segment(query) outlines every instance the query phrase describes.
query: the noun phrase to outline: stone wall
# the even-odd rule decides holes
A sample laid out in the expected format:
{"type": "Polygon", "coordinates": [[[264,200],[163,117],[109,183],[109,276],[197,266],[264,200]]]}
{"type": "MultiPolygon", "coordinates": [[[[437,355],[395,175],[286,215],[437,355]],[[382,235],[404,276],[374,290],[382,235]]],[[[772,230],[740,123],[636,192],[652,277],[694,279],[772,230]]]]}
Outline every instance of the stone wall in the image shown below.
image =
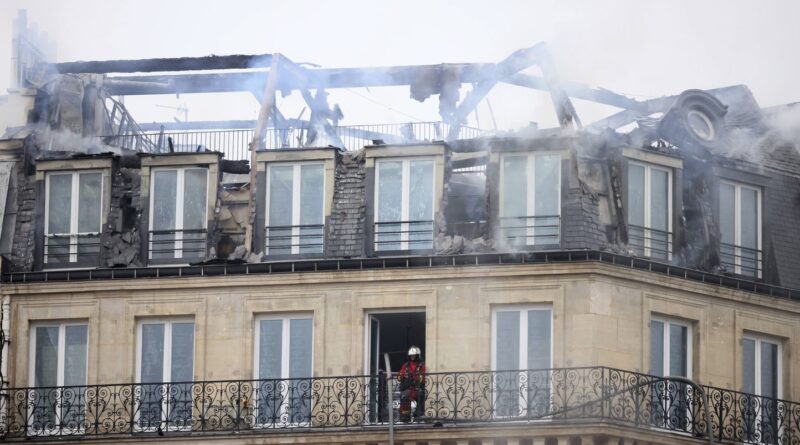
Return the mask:
{"type": "Polygon", "coordinates": [[[16,174],[17,192],[16,200],[17,206],[16,221],[11,253],[12,271],[17,272],[31,271],[34,263],[34,245],[35,225],[36,183],[35,176],[28,174],[26,162],[17,162],[12,173],[16,174]]]}

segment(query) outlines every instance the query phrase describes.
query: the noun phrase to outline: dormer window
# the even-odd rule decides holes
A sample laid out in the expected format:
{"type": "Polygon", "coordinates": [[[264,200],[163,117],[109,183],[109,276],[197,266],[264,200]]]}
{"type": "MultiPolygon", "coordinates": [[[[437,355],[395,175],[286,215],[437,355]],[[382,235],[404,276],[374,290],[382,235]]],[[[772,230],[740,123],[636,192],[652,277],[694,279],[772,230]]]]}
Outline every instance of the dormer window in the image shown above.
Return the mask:
{"type": "Polygon", "coordinates": [[[432,249],[434,233],[434,212],[433,208],[434,196],[434,160],[430,158],[410,158],[406,159],[381,159],[376,162],[375,251],[418,250],[432,249]]]}
{"type": "Polygon", "coordinates": [[[101,171],[61,171],[46,173],[46,186],[44,262],[47,266],[67,266],[73,264],[94,264],[98,262],[100,247],[100,238],[102,223],[102,210],[103,184],[101,171]]]}
{"type": "Polygon", "coordinates": [[[107,221],[107,213],[110,206],[110,194],[109,179],[112,171],[113,155],[93,155],[91,156],[42,159],[36,162],[36,178],[37,186],[36,209],[37,214],[43,215],[43,222],[35,224],[34,251],[33,261],[35,269],[57,269],[83,267],[96,267],[100,265],[103,251],[101,247],[101,237],[107,221]]]}
{"type": "Polygon", "coordinates": [[[630,248],[638,255],[667,261],[671,260],[672,248],[672,169],[641,162],[630,161],[628,165],[627,202],[628,244],[630,248]]]}
{"type": "Polygon", "coordinates": [[[330,216],[333,196],[337,148],[311,148],[301,150],[268,150],[256,153],[257,173],[258,177],[256,218],[259,229],[254,232],[254,244],[256,250],[264,253],[267,257],[278,258],[289,256],[321,257],[327,252],[326,240],[327,226],[330,216]]]}
{"type": "Polygon", "coordinates": [[[762,274],[761,219],[761,190],[755,187],[728,181],[721,181],[719,195],[720,262],[728,271],[736,274],[754,278],[761,278],[762,274]]]}
{"type": "Polygon", "coordinates": [[[447,149],[443,143],[434,143],[408,146],[379,145],[366,148],[366,162],[369,196],[372,201],[367,212],[368,229],[372,234],[368,251],[384,254],[399,254],[409,252],[429,252],[434,249],[434,241],[439,229],[436,222],[436,216],[440,209],[444,187],[444,168],[447,149]]]}
{"type": "Polygon", "coordinates": [[[208,169],[204,167],[180,167],[176,168],[154,168],[151,173],[152,181],[150,204],[149,258],[158,260],[181,259],[196,259],[205,257],[206,246],[208,175],[208,169]]]}
{"type": "Polygon", "coordinates": [[[322,254],[324,249],[324,211],[325,171],[323,162],[302,162],[300,163],[276,163],[267,165],[267,208],[265,234],[265,254],[270,255],[303,254],[322,254]]]}
{"type": "Polygon", "coordinates": [[[506,154],[501,157],[499,223],[500,237],[509,247],[553,245],[560,245],[561,183],[561,155],[557,153],[524,153],[522,154],[506,154]]]}
{"type": "Polygon", "coordinates": [[[149,264],[184,264],[205,260],[207,253],[209,220],[213,219],[219,179],[219,153],[141,154],[142,202],[146,204],[146,213],[141,219],[142,233],[147,235],[142,243],[143,251],[141,257],[147,258],[149,264]]]}

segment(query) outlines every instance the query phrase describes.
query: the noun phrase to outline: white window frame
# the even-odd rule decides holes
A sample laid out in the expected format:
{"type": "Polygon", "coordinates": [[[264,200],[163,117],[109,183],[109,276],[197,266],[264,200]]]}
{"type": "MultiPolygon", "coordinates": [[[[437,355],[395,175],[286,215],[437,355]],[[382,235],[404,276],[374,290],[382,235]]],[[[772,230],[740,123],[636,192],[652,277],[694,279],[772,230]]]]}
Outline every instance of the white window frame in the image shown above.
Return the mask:
{"type": "MultiPolygon", "coordinates": [[[[197,326],[193,317],[168,317],[166,318],[146,318],[137,321],[136,344],[136,368],[135,372],[137,385],[146,385],[167,384],[172,383],[171,374],[172,342],[172,324],[185,323],[189,322],[193,323],[192,363],[192,380],[194,380],[196,353],[196,331],[197,326]],[[163,377],[161,382],[145,383],[141,383],[142,350],[142,327],[146,324],[164,324],[164,347],[162,367],[163,377]]],[[[134,422],[136,431],[156,431],[160,427],[142,427],[139,422],[141,410],[137,407],[134,422]]],[[[162,402],[161,413],[161,425],[167,424],[168,401],[166,397],[162,402]]],[[[178,427],[176,426],[170,426],[167,430],[174,431],[186,431],[191,430],[191,426],[178,427]]]]}
{"type": "MultiPolygon", "coordinates": [[[[312,325],[311,340],[311,375],[308,376],[309,380],[313,378],[314,363],[314,317],[313,313],[296,313],[294,314],[266,314],[255,317],[253,366],[254,380],[260,380],[260,359],[260,336],[261,321],[268,320],[279,320],[282,322],[281,329],[281,373],[280,380],[290,379],[289,374],[290,365],[289,361],[290,355],[290,326],[291,320],[310,320],[312,325]]],[[[279,415],[281,417],[288,415],[289,406],[288,401],[284,397],[284,403],[281,404],[279,415]]],[[[258,412],[259,408],[256,400],[253,407],[254,411],[254,417],[257,426],[263,428],[267,426],[257,424],[259,416],[258,412]]],[[[291,422],[290,426],[300,426],[291,422]]]]}
{"type": "MultiPolygon", "coordinates": [[[[560,221],[562,208],[562,202],[561,198],[562,188],[561,153],[554,151],[543,151],[532,153],[507,153],[502,155],[500,160],[499,201],[499,214],[501,218],[505,217],[504,198],[506,192],[505,187],[505,159],[509,157],[527,157],[527,162],[525,171],[527,184],[526,217],[543,217],[550,216],[559,218],[559,225],[560,221]],[[558,212],[556,215],[536,215],[535,184],[535,165],[537,156],[555,156],[559,158],[559,163],[556,195],[558,212]]],[[[529,225],[526,230],[526,245],[536,245],[535,239],[535,227],[529,225]]],[[[561,235],[559,230],[558,243],[537,243],[540,244],[560,244],[561,235]]]]}
{"type": "MultiPolygon", "coordinates": [[[[527,366],[528,334],[529,330],[527,313],[531,311],[546,311],[550,313],[550,330],[549,334],[550,346],[549,369],[553,369],[554,347],[554,337],[553,339],[554,328],[553,324],[554,318],[554,313],[552,305],[548,304],[535,304],[531,305],[500,305],[491,308],[491,369],[492,373],[505,370],[497,370],[497,313],[518,311],[520,319],[519,330],[520,339],[519,344],[519,360],[517,372],[527,370],[527,366]]],[[[519,406],[525,406],[528,401],[526,396],[520,390],[519,406]]],[[[493,405],[497,408],[499,393],[493,396],[493,405]]],[[[553,394],[553,382],[550,378],[550,393],[553,394]]],[[[496,414],[493,415],[498,418],[507,417],[496,414]]]]}
{"type": "MultiPolygon", "coordinates": [[[[771,336],[748,332],[743,335],[743,340],[749,340],[754,341],[755,345],[754,357],[755,363],[755,369],[754,373],[755,383],[755,395],[759,397],[768,397],[761,394],[761,343],[769,343],[777,346],[777,380],[776,384],[777,388],[777,399],[781,399],[783,392],[783,366],[782,362],[783,358],[783,342],[779,339],[771,336]]],[[[743,346],[742,348],[742,357],[744,358],[743,346]]]]}
{"type": "MultiPolygon", "coordinates": [[[[779,415],[777,403],[782,399],[783,391],[783,342],[778,338],[762,334],[749,332],[745,332],[742,339],[754,341],[754,396],[772,398],[761,394],[761,347],[762,343],[769,343],[777,346],[776,350],[777,358],[776,362],[777,380],[776,384],[777,390],[777,397],[775,397],[775,422],[778,428],[775,432],[776,436],[774,439],[776,443],[781,443],[780,438],[784,437],[786,426],[781,424],[777,419],[779,415]]],[[[750,420],[756,423],[754,428],[759,429],[762,424],[762,419],[764,415],[762,403],[758,403],[754,418],[750,420]]],[[[758,443],[767,443],[764,439],[762,431],[760,438],[763,439],[758,443]]],[[[742,366],[742,375],[744,370],[744,363],[739,364],[742,366]]],[[[742,348],[742,358],[744,359],[743,345],[742,348]]],[[[744,380],[741,385],[744,386],[744,380]]]]}
{"type": "MultiPolygon", "coordinates": [[[[102,225],[104,213],[104,198],[106,175],[105,170],[91,169],[84,170],[52,171],[45,172],[45,238],[55,235],[69,235],[69,263],[76,263],[78,260],[78,236],[100,236],[102,232],[78,232],[78,228],[80,201],[80,174],[96,173],[100,173],[100,219],[97,224],[102,229],[102,225]],[[50,233],[49,224],[50,182],[52,176],[66,176],[71,175],[70,229],[70,233],[50,233]]],[[[44,264],[48,265],[49,248],[46,238],[44,241],[44,264]]]]}
{"type": "MultiPolygon", "coordinates": [[[[667,261],[672,261],[673,213],[673,169],[671,168],[658,165],[630,160],[628,165],[634,165],[644,168],[644,235],[644,256],[648,257],[652,256],[651,253],[652,207],[652,170],[659,170],[667,173],[668,182],[667,187],[667,230],[668,234],[667,243],[667,261]]],[[[628,190],[630,190],[630,184],[628,183],[628,190]]],[[[626,179],[628,182],[629,176],[626,179]]],[[[628,219],[627,223],[630,224],[628,219]]]]}
{"type": "MultiPolygon", "coordinates": [[[[194,169],[206,171],[206,202],[204,206],[203,229],[207,230],[208,220],[209,184],[210,180],[208,167],[198,166],[172,166],[168,167],[162,167],[152,168],[150,174],[149,225],[149,230],[154,231],[154,226],[155,176],[157,172],[166,171],[176,171],[176,197],[175,234],[174,251],[173,258],[178,259],[183,258],[183,232],[177,232],[183,230],[184,226],[183,216],[184,206],[185,171],[194,169]]],[[[148,258],[152,260],[153,245],[152,234],[148,235],[148,258]]]]}
{"type": "MultiPolygon", "coordinates": [[[[28,381],[32,390],[29,394],[29,403],[34,404],[37,396],[35,392],[36,336],[36,328],[59,327],[57,353],[57,380],[56,387],[64,387],[65,369],[66,337],[66,328],[72,326],[85,326],[87,331],[86,342],[86,361],[87,379],[88,381],[89,327],[85,321],[47,321],[43,322],[31,323],[29,330],[30,334],[29,372],[28,381]]],[[[28,435],[59,435],[64,433],[63,429],[57,427],[52,430],[44,430],[28,429],[28,435]]],[[[63,419],[63,407],[59,403],[56,407],[56,419],[63,419]]],[[[69,434],[80,434],[83,430],[80,425],[77,430],[69,430],[69,434]]],[[[83,385],[88,385],[87,381],[83,385]]],[[[83,413],[85,417],[86,412],[83,413]]]]}
{"type": "MultiPolygon", "coordinates": [[[[742,274],[741,259],[741,192],[742,188],[756,191],[757,223],[757,257],[756,266],[757,278],[762,278],[762,227],[763,223],[762,216],[762,191],[760,187],[732,181],[724,180],[720,180],[720,185],[725,184],[734,188],[734,274],[742,274]]],[[[718,198],[721,192],[721,188],[718,192],[718,198]]]]}
{"type": "MultiPolygon", "coordinates": [[[[671,343],[669,334],[671,325],[681,326],[687,328],[687,341],[686,354],[687,374],[686,378],[692,379],[693,359],[693,328],[691,322],[669,317],[654,315],[651,318],[651,323],[655,321],[663,324],[663,336],[662,353],[663,369],[660,371],[664,377],[669,377],[671,349],[671,343]]],[[[651,356],[654,351],[650,351],[651,356]]]]}
{"type": "MultiPolygon", "coordinates": [[[[322,252],[324,252],[324,245],[325,241],[324,232],[324,221],[326,197],[325,196],[325,184],[327,174],[324,161],[310,161],[306,162],[268,162],[266,168],[266,205],[264,222],[268,225],[270,213],[270,186],[271,172],[273,167],[289,166],[293,166],[292,177],[292,223],[291,254],[300,254],[300,243],[300,226],[301,208],[301,168],[305,165],[317,165],[322,167],[323,175],[322,181],[323,187],[322,211],[323,219],[319,224],[323,226],[322,237],[322,252]]],[[[269,255],[269,247],[265,245],[265,254],[269,255]]],[[[266,233],[265,242],[270,238],[266,233]]],[[[281,250],[286,248],[281,246],[281,250]]]]}
{"type": "MultiPolygon", "coordinates": [[[[401,180],[401,220],[396,222],[401,224],[400,231],[400,250],[409,250],[409,229],[410,187],[410,166],[412,161],[432,161],[432,194],[431,199],[433,204],[431,218],[433,226],[437,209],[436,196],[436,180],[437,176],[436,172],[437,168],[435,158],[428,156],[421,156],[419,157],[387,158],[377,159],[375,163],[374,200],[374,215],[375,223],[381,223],[385,222],[390,223],[395,221],[383,221],[379,220],[379,206],[380,164],[388,162],[401,162],[402,175],[401,180]]],[[[374,230],[375,238],[374,247],[375,251],[392,251],[388,249],[380,249],[377,243],[378,231],[374,230]]],[[[432,232],[432,240],[434,235],[432,232]]]]}

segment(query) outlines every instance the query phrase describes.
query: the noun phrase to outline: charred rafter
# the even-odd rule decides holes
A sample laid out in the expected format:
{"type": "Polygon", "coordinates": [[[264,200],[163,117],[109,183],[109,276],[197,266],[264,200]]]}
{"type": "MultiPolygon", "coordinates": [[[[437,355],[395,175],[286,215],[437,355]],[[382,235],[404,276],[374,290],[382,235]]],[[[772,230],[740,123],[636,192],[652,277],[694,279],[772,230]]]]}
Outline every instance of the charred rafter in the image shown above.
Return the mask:
{"type": "Polygon", "coordinates": [[[171,58],[164,58],[125,60],[84,61],[57,63],[51,65],[59,74],[93,73],[97,74],[118,73],[151,72],[210,70],[237,69],[245,69],[269,67],[273,54],[262,54],[260,55],[237,55],[171,58]]]}

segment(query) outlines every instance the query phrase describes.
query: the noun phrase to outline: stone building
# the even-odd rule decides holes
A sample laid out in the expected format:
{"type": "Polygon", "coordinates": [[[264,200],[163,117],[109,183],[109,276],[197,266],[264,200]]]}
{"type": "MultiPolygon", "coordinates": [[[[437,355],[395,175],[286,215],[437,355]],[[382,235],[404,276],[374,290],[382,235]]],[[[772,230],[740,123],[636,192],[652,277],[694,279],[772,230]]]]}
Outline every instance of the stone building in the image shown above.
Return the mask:
{"type": "Polygon", "coordinates": [[[420,126],[384,132],[335,126],[329,115],[322,125],[301,127],[309,144],[286,143],[290,127],[278,127],[246,156],[213,132],[122,131],[116,111],[129,118],[120,103],[104,99],[104,83],[123,82],[94,74],[57,74],[55,83],[12,91],[8,104],[29,103],[22,125],[9,124],[0,146],[3,348],[0,432],[4,440],[80,442],[378,444],[393,441],[418,444],[685,444],[709,442],[796,443],[800,438],[800,347],[800,159],[795,144],[770,127],[771,117],[783,110],[761,110],[745,87],[686,92],[670,99],[662,117],[642,119],[631,133],[575,127],[504,134],[454,134],[420,138],[420,126]],[[396,373],[411,345],[420,346],[427,369],[420,417],[396,425],[390,399],[399,395],[396,373]],[[312,131],[340,139],[338,144],[321,144],[312,131]],[[271,148],[270,136],[285,143],[271,148]]]}

